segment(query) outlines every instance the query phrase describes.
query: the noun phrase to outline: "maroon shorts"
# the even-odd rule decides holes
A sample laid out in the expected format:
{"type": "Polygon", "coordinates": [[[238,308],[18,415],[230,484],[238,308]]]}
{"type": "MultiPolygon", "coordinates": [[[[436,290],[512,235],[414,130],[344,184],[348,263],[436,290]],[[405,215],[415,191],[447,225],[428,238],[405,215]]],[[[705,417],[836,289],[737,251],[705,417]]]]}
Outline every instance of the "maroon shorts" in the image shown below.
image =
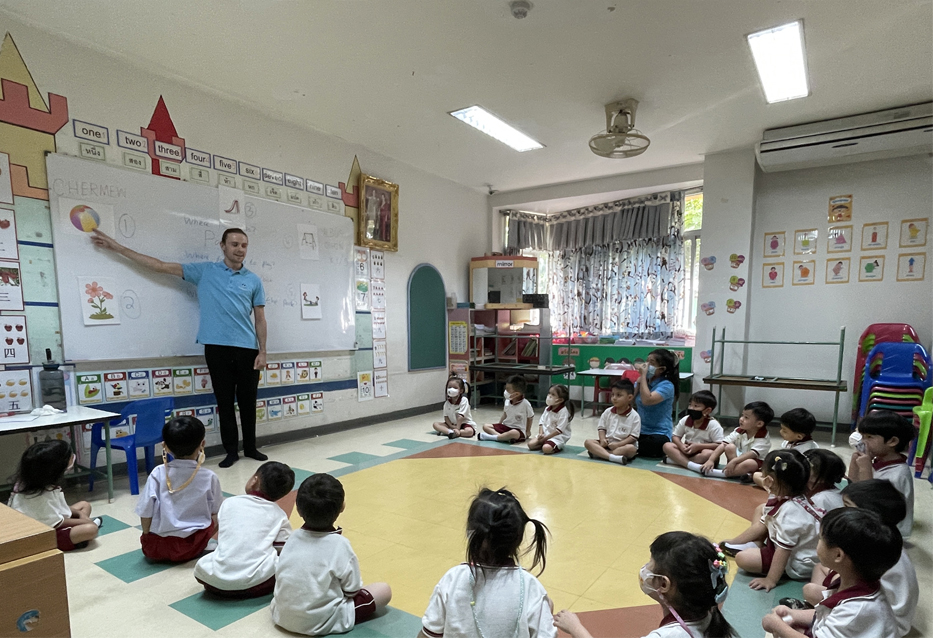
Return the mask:
{"type": "Polygon", "coordinates": [[[552,453],[556,453],[560,452],[562,448],[559,447],[554,443],[549,440],[549,441],[544,442],[542,445],[542,450],[546,447],[554,449],[552,453]]]}
{"type": "Polygon", "coordinates": [[[765,575],[769,573],[773,560],[775,552],[775,547],[771,542],[769,537],[765,537],[764,545],[760,548],[760,554],[762,567],[762,571],[765,575]]]}
{"type": "Polygon", "coordinates": [[[757,464],[757,470],[758,472],[762,471],[762,470],[764,463],[763,459],[757,458],[755,460],[757,464]]]}
{"type": "Polygon", "coordinates": [[[375,614],[376,606],[373,596],[367,589],[360,589],[353,597],[355,609],[355,623],[360,623],[370,618],[375,614]]]}
{"type": "Polygon", "coordinates": [[[232,599],[246,599],[259,597],[272,594],[275,586],[275,578],[274,576],[266,581],[250,588],[242,590],[225,590],[219,589],[197,578],[196,579],[199,583],[203,585],[206,591],[217,596],[232,599]]]}
{"type": "Polygon", "coordinates": [[[55,529],[56,533],[56,538],[57,548],[61,551],[71,551],[77,549],[70,537],[71,527],[59,527],[55,529]]]}
{"type": "Polygon", "coordinates": [[[510,442],[516,443],[525,441],[526,437],[524,431],[518,428],[514,428],[505,425],[501,423],[496,423],[491,425],[498,434],[504,434],[513,431],[518,432],[520,435],[518,439],[514,439],[510,442]]]}
{"type": "Polygon", "coordinates": [[[179,563],[186,562],[200,556],[205,549],[209,541],[216,532],[216,527],[212,521],[210,526],[194,533],[186,537],[160,536],[154,533],[142,534],[140,539],[143,553],[149,560],[179,563]]]}

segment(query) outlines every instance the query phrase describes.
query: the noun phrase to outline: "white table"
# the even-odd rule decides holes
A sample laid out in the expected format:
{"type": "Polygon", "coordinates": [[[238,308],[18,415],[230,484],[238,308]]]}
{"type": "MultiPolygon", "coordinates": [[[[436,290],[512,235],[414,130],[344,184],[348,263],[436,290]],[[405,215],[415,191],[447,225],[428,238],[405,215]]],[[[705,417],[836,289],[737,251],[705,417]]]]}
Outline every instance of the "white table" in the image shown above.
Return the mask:
{"type": "Polygon", "coordinates": [[[105,426],[110,419],[120,418],[120,414],[82,406],[69,406],[65,412],[49,416],[40,416],[28,420],[28,415],[20,415],[9,417],[0,417],[0,435],[9,434],[55,428],[68,427],[71,431],[73,447],[80,444],[80,431],[76,437],[75,430],[76,426],[92,423],[104,423],[106,467],[106,474],[108,486],[108,498],[111,503],[113,499],[113,479],[110,440],[110,428],[105,426]]]}
{"type": "MultiPolygon", "coordinates": [[[[600,387],[600,377],[622,377],[626,371],[619,369],[596,368],[586,370],[578,371],[576,375],[593,376],[594,380],[593,416],[596,416],[600,405],[599,398],[599,392],[605,389],[600,387]]],[[[585,391],[586,387],[585,380],[582,384],[581,403],[581,416],[585,411],[585,391]]],[[[679,372],[679,381],[691,380],[694,376],[692,372],[679,372]]]]}

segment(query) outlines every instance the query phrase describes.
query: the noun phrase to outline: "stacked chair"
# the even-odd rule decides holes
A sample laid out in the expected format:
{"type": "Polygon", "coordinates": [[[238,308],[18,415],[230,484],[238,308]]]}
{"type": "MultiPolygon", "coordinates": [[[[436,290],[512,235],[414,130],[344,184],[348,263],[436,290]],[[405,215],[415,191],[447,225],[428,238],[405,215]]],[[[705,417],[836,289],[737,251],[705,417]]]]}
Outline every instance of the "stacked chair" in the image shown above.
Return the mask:
{"type": "MultiPolygon", "coordinates": [[[[933,386],[925,390],[923,403],[919,406],[913,408],[915,424],[918,428],[918,434],[910,462],[914,464],[915,472],[915,478],[920,478],[930,453],[930,438],[931,421],[933,421],[933,386]]],[[[933,484],[933,471],[928,478],[933,484]]]]}
{"type": "Polygon", "coordinates": [[[852,429],[855,429],[859,415],[864,413],[861,409],[862,385],[865,369],[865,363],[870,351],[879,343],[920,343],[916,332],[909,324],[899,323],[880,323],[869,325],[860,336],[852,388],[853,388],[852,429]]]}

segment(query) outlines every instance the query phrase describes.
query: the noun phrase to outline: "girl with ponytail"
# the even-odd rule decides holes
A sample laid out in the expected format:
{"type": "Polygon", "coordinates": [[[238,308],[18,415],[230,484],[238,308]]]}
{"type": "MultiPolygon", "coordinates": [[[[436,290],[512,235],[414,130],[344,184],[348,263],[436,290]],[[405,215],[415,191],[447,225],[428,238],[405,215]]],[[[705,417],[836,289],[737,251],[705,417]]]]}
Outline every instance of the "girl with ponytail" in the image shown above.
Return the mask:
{"type": "Polygon", "coordinates": [[[506,489],[492,490],[483,487],[470,506],[467,523],[467,562],[450,569],[442,578],[435,588],[422,621],[423,626],[418,638],[446,636],[477,636],[481,638],[556,638],[557,632],[553,622],[552,605],[544,588],[534,575],[524,570],[518,561],[522,555],[533,554],[531,569],[540,566],[538,576],[545,569],[548,529],[541,521],[529,518],[514,495],[506,489]],[[533,527],[533,537],[528,547],[520,551],[526,528],[530,523],[533,527]]]}
{"type": "MultiPolygon", "coordinates": [[[[650,561],[640,569],[639,582],[643,592],[661,604],[665,615],[659,627],[645,638],[737,638],[737,634],[722,615],[719,606],[725,599],[728,591],[726,580],[727,566],[726,557],[719,548],[706,539],[686,532],[674,531],[659,535],[650,546],[650,561]]],[[[575,638],[592,638],[590,633],[584,628],[575,614],[565,610],[555,616],[555,625],[575,638]]]]}

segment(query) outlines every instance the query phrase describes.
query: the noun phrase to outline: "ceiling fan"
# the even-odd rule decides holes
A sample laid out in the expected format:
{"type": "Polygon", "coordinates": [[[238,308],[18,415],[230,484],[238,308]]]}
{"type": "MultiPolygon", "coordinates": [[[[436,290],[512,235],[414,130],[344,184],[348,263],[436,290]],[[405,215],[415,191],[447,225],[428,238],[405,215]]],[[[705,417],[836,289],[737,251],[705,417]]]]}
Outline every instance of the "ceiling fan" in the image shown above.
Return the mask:
{"type": "Polygon", "coordinates": [[[589,146],[592,152],[600,156],[613,159],[621,159],[634,157],[644,153],[650,144],[649,138],[634,128],[636,111],[638,104],[637,100],[629,98],[605,105],[606,121],[606,130],[591,137],[589,141],[589,146]]]}

